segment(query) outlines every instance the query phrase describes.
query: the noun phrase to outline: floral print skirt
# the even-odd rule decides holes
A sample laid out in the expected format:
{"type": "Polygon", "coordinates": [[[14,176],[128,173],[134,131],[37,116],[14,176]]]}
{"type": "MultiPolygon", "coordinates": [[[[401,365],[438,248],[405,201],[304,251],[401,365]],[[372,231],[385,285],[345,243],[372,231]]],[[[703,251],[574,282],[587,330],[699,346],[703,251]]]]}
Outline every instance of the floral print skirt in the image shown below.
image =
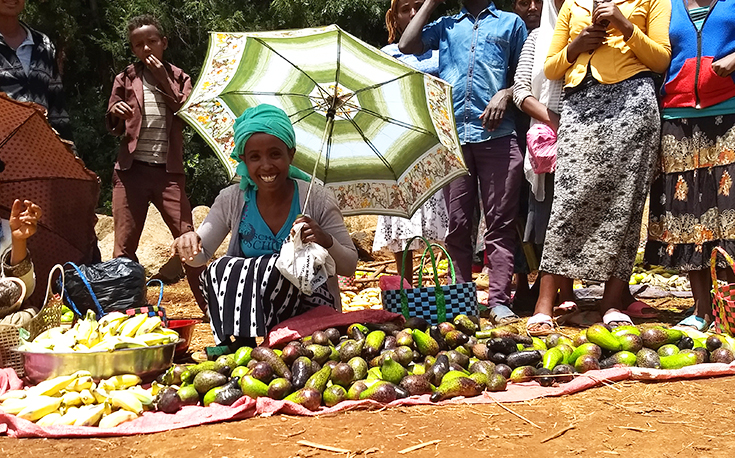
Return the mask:
{"type": "MultiPolygon", "coordinates": [[[[410,219],[380,215],[378,219],[373,245],[373,251],[378,251],[386,247],[393,253],[404,251],[407,242],[415,236],[422,236],[431,242],[444,242],[447,234],[449,219],[448,214],[442,190],[440,190],[429,198],[414,214],[410,219]]],[[[408,249],[415,250],[423,247],[423,242],[415,240],[408,249]]]]}
{"type": "MultiPolygon", "coordinates": [[[[712,250],[716,246],[723,247],[730,255],[735,255],[735,193],[732,187],[735,170],[735,114],[717,116],[664,120],[662,128],[660,172],[652,184],[648,228],[649,236],[644,257],[648,263],[688,271],[709,268],[712,250]]],[[[725,259],[720,259],[717,266],[726,267],[725,259]]]]}
{"type": "Polygon", "coordinates": [[[557,141],[557,167],[554,179],[554,197],[539,270],[571,278],[606,281],[613,276],[628,282],[639,243],[642,214],[657,156],[660,136],[660,117],[652,78],[642,77],[629,79],[615,84],[596,84],[565,97],[557,141]]]}

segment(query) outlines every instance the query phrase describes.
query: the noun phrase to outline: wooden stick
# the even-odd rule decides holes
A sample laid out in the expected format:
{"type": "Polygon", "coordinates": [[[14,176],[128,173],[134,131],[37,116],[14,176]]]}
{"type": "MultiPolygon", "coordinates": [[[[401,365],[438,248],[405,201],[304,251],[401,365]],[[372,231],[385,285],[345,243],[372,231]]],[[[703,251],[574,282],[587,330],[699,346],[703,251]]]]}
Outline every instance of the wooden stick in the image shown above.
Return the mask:
{"type": "Polygon", "coordinates": [[[432,445],[437,444],[442,441],[440,440],[434,440],[432,441],[426,442],[415,445],[407,448],[397,452],[400,454],[404,454],[423,448],[432,445]]]}
{"type": "Polygon", "coordinates": [[[393,263],[396,261],[394,260],[387,260],[385,261],[377,261],[365,264],[366,267],[375,267],[388,264],[393,263]]]}
{"type": "Polygon", "coordinates": [[[544,443],[551,440],[559,437],[569,430],[573,429],[577,426],[573,424],[566,427],[547,437],[540,441],[540,443],[544,443]]]}
{"type": "Polygon", "coordinates": [[[483,392],[483,395],[494,401],[496,404],[510,413],[523,420],[533,426],[539,429],[543,429],[541,427],[530,420],[508,408],[495,399],[495,398],[488,394],[488,392],[483,392]]]}
{"type": "Polygon", "coordinates": [[[376,279],[380,273],[381,273],[388,267],[385,265],[383,265],[379,267],[373,273],[369,275],[369,278],[376,279]]]}
{"type": "Polygon", "coordinates": [[[616,428],[630,430],[640,432],[656,432],[656,430],[654,429],[647,429],[635,427],[621,426],[615,426],[616,428]]]}
{"type": "Polygon", "coordinates": [[[331,451],[337,453],[350,453],[350,450],[333,447],[312,442],[303,440],[298,440],[297,444],[318,449],[327,451],[331,451]]]}

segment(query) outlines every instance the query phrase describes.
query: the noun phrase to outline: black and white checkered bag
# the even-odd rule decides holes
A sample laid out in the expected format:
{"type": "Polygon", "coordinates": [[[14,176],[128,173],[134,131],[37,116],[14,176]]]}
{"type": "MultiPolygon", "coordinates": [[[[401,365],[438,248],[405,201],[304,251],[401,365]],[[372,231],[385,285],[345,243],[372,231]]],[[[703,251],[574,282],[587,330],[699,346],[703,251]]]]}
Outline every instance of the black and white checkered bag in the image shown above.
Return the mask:
{"type": "MultiPolygon", "coordinates": [[[[388,311],[401,314],[406,318],[413,316],[421,317],[433,324],[438,324],[459,314],[472,315],[478,315],[477,289],[474,282],[456,283],[454,267],[451,259],[442,245],[432,244],[422,237],[413,237],[423,239],[426,246],[419,271],[419,284],[422,284],[422,274],[424,266],[424,261],[428,255],[431,261],[436,286],[421,287],[405,290],[401,281],[401,289],[382,291],[383,308],[388,311]],[[450,271],[452,284],[448,285],[441,285],[436,266],[436,262],[432,248],[437,246],[446,254],[450,271]]],[[[405,264],[405,257],[409,250],[404,250],[404,266],[405,264]]],[[[407,242],[406,247],[410,246],[412,239],[407,242]]]]}

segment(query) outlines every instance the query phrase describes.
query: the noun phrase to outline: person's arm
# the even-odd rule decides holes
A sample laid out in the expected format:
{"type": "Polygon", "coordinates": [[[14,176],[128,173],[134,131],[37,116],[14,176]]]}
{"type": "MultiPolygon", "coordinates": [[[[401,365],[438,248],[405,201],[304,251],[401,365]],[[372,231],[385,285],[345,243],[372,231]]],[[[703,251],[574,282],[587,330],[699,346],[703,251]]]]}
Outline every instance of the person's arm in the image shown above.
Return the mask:
{"type": "MultiPolygon", "coordinates": [[[[405,29],[401,37],[398,45],[401,52],[405,54],[411,54],[420,55],[427,51],[423,38],[429,39],[432,44],[435,40],[431,37],[422,37],[424,27],[428,22],[432,13],[444,0],[427,0],[424,3],[405,29]]],[[[427,48],[437,49],[438,45],[436,46],[432,45],[427,48]]],[[[426,31],[433,33],[435,31],[426,31]]]]}
{"type": "Polygon", "coordinates": [[[517,107],[522,109],[522,102],[528,97],[532,97],[532,73],[535,55],[535,45],[538,32],[532,32],[527,39],[523,47],[519,58],[519,62],[515,72],[513,88],[513,100],[517,107]]]}
{"type": "Polygon", "coordinates": [[[109,132],[116,136],[119,136],[125,133],[125,120],[133,115],[132,109],[125,101],[125,87],[124,78],[125,72],[116,75],[110,98],[108,102],[108,107],[105,118],[106,126],[109,132]]]}
{"type": "Polygon", "coordinates": [[[319,199],[314,199],[314,201],[319,201],[321,206],[318,216],[314,216],[315,220],[326,234],[330,235],[332,239],[332,244],[327,249],[330,255],[334,259],[336,266],[336,274],[344,276],[353,276],[357,267],[358,255],[357,250],[354,245],[345,225],[343,217],[334,197],[322,188],[318,195],[319,199]]]}
{"type": "Polygon", "coordinates": [[[718,59],[711,64],[713,70],[718,76],[723,77],[727,77],[735,71],[735,52],[718,59]]]}
{"type": "Polygon", "coordinates": [[[174,113],[178,111],[186,100],[192,90],[191,77],[180,69],[177,76],[173,68],[168,64],[165,65],[156,59],[152,55],[148,57],[156,62],[152,64],[145,63],[151,70],[157,82],[157,86],[163,94],[165,103],[174,113]]]}
{"type": "MultiPolygon", "coordinates": [[[[216,199],[205,219],[195,233],[199,243],[197,253],[191,251],[192,256],[185,256],[191,252],[184,251],[185,246],[193,246],[192,232],[184,234],[176,240],[172,246],[172,254],[177,254],[182,257],[182,261],[191,266],[196,267],[204,265],[212,258],[224,239],[231,230],[230,225],[231,208],[233,204],[232,200],[236,197],[229,188],[225,188],[216,199]]],[[[233,233],[231,237],[237,237],[237,233],[233,233]]]]}
{"type": "Polygon", "coordinates": [[[602,44],[606,37],[606,28],[594,22],[585,28],[575,38],[571,40],[571,11],[570,2],[565,2],[560,11],[556,26],[544,66],[545,75],[550,80],[556,80],[563,79],[567,71],[582,53],[593,51],[602,44]]]}
{"type": "Polygon", "coordinates": [[[593,17],[593,21],[598,22],[604,20],[609,20],[611,26],[621,32],[628,45],[640,62],[656,73],[664,73],[668,67],[671,57],[671,48],[669,38],[669,29],[671,14],[671,3],[667,0],[652,0],[647,19],[647,34],[643,33],[638,26],[629,21],[620,11],[617,6],[612,2],[601,3],[595,11],[593,17]]]}

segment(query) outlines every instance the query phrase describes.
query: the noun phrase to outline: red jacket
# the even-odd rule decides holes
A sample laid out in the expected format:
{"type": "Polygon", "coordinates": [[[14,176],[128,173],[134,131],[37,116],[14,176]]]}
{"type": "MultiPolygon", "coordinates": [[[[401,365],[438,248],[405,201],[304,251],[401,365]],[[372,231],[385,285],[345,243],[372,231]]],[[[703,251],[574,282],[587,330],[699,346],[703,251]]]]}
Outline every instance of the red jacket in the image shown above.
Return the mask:
{"type": "MultiPolygon", "coordinates": [[[[106,126],[112,134],[118,136],[123,135],[115,169],[120,170],[126,170],[131,167],[142,123],[143,89],[142,75],[144,68],[144,64],[139,62],[130,65],[115,78],[111,96],[109,100],[106,118],[106,126]],[[126,120],[113,116],[110,112],[114,104],[120,101],[124,101],[132,108],[134,113],[131,119],[126,120]]],[[[171,91],[176,97],[171,97],[162,90],[167,105],[166,118],[168,137],[168,146],[166,170],[170,173],[184,173],[183,158],[183,120],[175,115],[190,94],[192,86],[190,77],[180,69],[168,63],[163,62],[168,72],[171,91]]]]}

